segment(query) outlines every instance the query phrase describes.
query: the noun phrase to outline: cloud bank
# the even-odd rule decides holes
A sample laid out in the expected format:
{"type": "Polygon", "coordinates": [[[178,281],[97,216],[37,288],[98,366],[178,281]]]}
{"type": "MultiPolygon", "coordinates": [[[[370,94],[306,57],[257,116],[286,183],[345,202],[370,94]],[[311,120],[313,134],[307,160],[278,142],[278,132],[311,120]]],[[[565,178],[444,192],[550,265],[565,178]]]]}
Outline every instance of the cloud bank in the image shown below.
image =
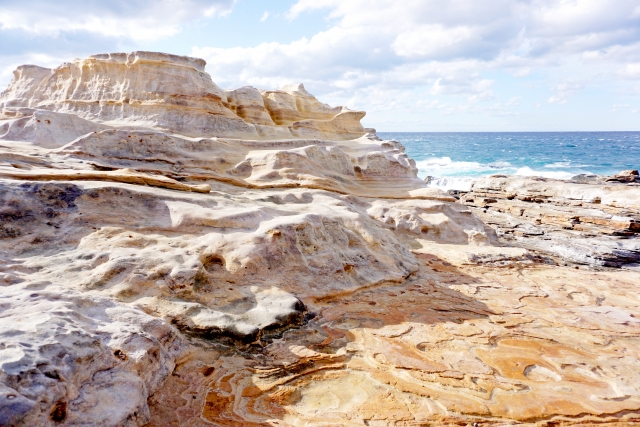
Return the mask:
{"type": "MultiPolygon", "coordinates": [[[[638,111],[640,90],[640,2],[625,0],[486,0],[455,0],[444,2],[433,0],[298,0],[282,14],[265,13],[263,3],[254,3],[259,10],[255,25],[279,19],[282,26],[320,14],[326,22],[325,30],[284,43],[266,41],[257,45],[222,48],[205,39],[191,40],[191,55],[206,59],[212,79],[224,87],[254,86],[272,88],[291,82],[303,82],[311,91],[333,102],[368,110],[371,125],[420,130],[443,130],[434,124],[445,123],[477,130],[499,126],[517,130],[532,130],[546,122],[552,128],[560,126],[559,116],[591,114],[586,105],[601,103],[608,114],[638,111]],[[632,107],[625,109],[611,107],[624,104],[632,107]]],[[[24,41],[38,39],[58,46],[57,50],[27,50],[30,55],[40,55],[40,60],[54,59],[62,46],[68,51],[85,51],[91,45],[94,53],[114,45],[135,48],[146,41],[176,36],[185,23],[223,15],[240,21],[245,18],[233,14],[234,1],[162,0],[154,2],[137,0],[109,2],[48,2],[42,1],[0,2],[0,35],[24,41]]],[[[19,43],[2,50],[6,56],[26,54],[19,43]]],[[[630,125],[630,117],[620,121],[599,122],[630,125]]]]}
{"type": "Polygon", "coordinates": [[[152,39],[177,34],[181,25],[194,19],[229,13],[235,0],[120,0],[112,1],[90,0],[77,1],[69,0],[57,0],[53,2],[45,0],[23,0],[19,1],[3,0],[0,4],[0,30],[20,30],[27,36],[59,36],[64,33],[82,32],[109,37],[125,37],[135,39],[152,39]]]}
{"type": "Polygon", "coordinates": [[[0,81],[6,84],[12,70],[19,64],[32,63],[44,66],[54,66],[65,60],[92,54],[118,50],[135,49],[138,42],[174,36],[179,33],[182,25],[195,20],[230,13],[236,0],[121,0],[111,1],[89,0],[80,1],[66,0],[49,1],[45,0],[0,0],[0,81]]]}

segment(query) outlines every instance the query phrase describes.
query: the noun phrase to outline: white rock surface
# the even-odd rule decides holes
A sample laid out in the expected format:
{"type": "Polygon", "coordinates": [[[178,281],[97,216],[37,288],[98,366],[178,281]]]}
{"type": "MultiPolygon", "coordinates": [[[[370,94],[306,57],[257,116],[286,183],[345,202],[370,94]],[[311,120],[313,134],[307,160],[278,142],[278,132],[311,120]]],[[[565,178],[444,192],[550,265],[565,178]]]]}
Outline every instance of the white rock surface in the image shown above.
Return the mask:
{"type": "Polygon", "coordinates": [[[464,194],[460,199],[462,203],[474,207],[480,218],[497,229],[498,235],[511,242],[516,242],[525,247],[538,250],[561,257],[562,261],[597,266],[621,267],[640,263],[640,242],[637,238],[640,228],[640,186],[634,183],[620,183],[606,182],[604,177],[594,182],[571,182],[535,177],[517,177],[491,176],[475,181],[471,191],[464,194]]]}
{"type": "Polygon", "coordinates": [[[147,400],[166,379],[181,356],[196,343],[217,342],[245,346],[304,323],[318,303],[382,283],[399,283],[420,268],[412,248],[421,242],[446,243],[481,248],[496,242],[494,233],[464,207],[439,190],[428,189],[400,143],[381,140],[359,124],[364,113],[322,104],[300,85],[288,86],[279,91],[262,91],[249,87],[224,92],[213,82],[199,59],[136,51],[131,54],[97,55],[50,70],[32,66],[19,67],[11,84],[0,98],[0,343],[0,425],[99,425],[103,426],[142,425],[149,419],[147,400]]]}
{"type": "Polygon", "coordinates": [[[262,139],[308,137],[312,138],[353,139],[366,133],[360,122],[366,113],[339,107],[332,108],[320,102],[306,91],[302,85],[288,86],[278,91],[259,91],[251,87],[245,87],[232,91],[222,91],[204,70],[205,60],[151,52],[128,53],[94,55],[85,59],[78,59],[51,70],[30,65],[18,67],[9,88],[0,96],[0,109],[6,117],[15,118],[0,126],[0,137],[60,146],[90,131],[100,130],[106,127],[151,128],[193,137],[223,136],[228,137],[262,139]],[[68,113],[77,116],[70,120],[68,113]]]}

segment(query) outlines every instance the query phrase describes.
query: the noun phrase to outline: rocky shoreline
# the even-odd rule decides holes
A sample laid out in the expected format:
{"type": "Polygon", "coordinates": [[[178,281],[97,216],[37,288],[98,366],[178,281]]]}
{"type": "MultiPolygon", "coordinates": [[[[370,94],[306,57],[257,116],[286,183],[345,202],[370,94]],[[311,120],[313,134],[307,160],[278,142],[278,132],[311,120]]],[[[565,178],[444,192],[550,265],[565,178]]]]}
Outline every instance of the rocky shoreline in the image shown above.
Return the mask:
{"type": "Polygon", "coordinates": [[[564,261],[597,267],[637,267],[640,263],[640,179],[637,171],[626,171],[611,177],[589,176],[579,176],[567,181],[536,177],[527,178],[496,175],[476,181],[469,192],[453,192],[461,203],[471,207],[484,222],[495,228],[497,233],[504,241],[546,253],[560,258],[564,261]]]}
{"type": "Polygon", "coordinates": [[[0,99],[0,426],[235,426],[503,426],[628,425],[640,422],[640,272],[616,267],[635,260],[639,186],[603,183],[586,184],[490,177],[459,198],[428,187],[399,142],[382,140],[359,123],[365,113],[323,104],[297,84],[273,90],[219,88],[204,70],[204,60],[152,52],[96,55],[51,69],[21,66],[0,99]],[[577,270],[562,258],[587,265],[577,270]]]}

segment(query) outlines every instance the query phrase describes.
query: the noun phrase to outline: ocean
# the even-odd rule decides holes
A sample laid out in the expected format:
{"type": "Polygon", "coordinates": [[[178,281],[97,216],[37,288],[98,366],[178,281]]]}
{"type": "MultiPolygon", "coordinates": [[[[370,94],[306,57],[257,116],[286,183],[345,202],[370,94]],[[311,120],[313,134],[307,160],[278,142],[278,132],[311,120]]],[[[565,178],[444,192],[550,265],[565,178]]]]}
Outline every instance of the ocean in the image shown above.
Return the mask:
{"type": "Polygon", "coordinates": [[[640,132],[484,132],[480,133],[466,132],[428,132],[424,133],[404,132],[377,132],[381,139],[394,139],[405,145],[407,154],[416,161],[420,178],[432,177],[430,186],[445,189],[469,190],[473,180],[482,176],[496,174],[534,176],[561,179],[568,179],[579,174],[613,175],[623,170],[640,168],[640,132]]]}

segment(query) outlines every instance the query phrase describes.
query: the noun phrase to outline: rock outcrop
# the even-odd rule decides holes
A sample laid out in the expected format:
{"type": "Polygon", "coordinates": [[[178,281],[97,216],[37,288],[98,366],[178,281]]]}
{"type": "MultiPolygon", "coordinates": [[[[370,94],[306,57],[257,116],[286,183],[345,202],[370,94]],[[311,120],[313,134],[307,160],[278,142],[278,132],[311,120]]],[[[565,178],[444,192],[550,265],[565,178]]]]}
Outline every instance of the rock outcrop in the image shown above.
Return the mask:
{"type": "Polygon", "coordinates": [[[353,139],[366,134],[360,122],[366,113],[341,107],[332,108],[320,102],[306,91],[302,85],[289,85],[277,91],[261,91],[252,87],[245,87],[231,91],[222,91],[204,70],[205,60],[151,52],[136,52],[98,55],[64,64],[52,70],[30,65],[19,67],[14,73],[14,78],[9,87],[0,97],[0,108],[3,114],[14,119],[3,124],[0,134],[3,139],[32,141],[49,147],[62,145],[90,131],[126,126],[130,129],[153,128],[192,137],[218,136],[255,139],[308,138],[353,139]]]}
{"type": "Polygon", "coordinates": [[[162,389],[151,398],[152,426],[184,425],[257,426],[334,425],[357,426],[456,426],[465,425],[500,426],[511,425],[544,426],[635,425],[640,422],[638,314],[637,272],[595,272],[563,267],[514,265],[515,269],[453,264],[417,250],[421,270],[402,284],[387,284],[321,302],[316,318],[299,330],[290,331],[251,358],[237,354],[201,354],[184,359],[162,389]]]}
{"type": "MultiPolygon", "coordinates": [[[[50,70],[32,66],[19,67],[0,105],[0,426],[153,426],[434,425],[539,423],[621,423],[639,421],[640,395],[637,361],[640,352],[636,272],[573,270],[525,248],[501,243],[495,231],[455,198],[425,185],[400,142],[381,140],[358,122],[365,114],[322,104],[299,84],[268,92],[246,87],[226,92],[214,84],[200,59],[144,52],[97,55],[50,70]]],[[[624,195],[614,209],[638,210],[631,197],[624,195]]],[[[614,206],[606,194],[601,195],[601,206],[614,206]]]]}
{"type": "Polygon", "coordinates": [[[508,241],[558,256],[567,261],[586,265],[616,267],[640,263],[640,239],[636,239],[640,231],[640,187],[636,184],[624,185],[615,182],[632,182],[635,175],[631,173],[622,173],[610,179],[605,177],[586,179],[582,177],[572,182],[540,178],[510,177],[496,175],[478,180],[474,183],[471,191],[461,195],[460,200],[463,204],[473,207],[477,215],[496,228],[499,235],[508,241]],[[632,177],[631,181],[621,181],[621,177],[632,177]]]}

